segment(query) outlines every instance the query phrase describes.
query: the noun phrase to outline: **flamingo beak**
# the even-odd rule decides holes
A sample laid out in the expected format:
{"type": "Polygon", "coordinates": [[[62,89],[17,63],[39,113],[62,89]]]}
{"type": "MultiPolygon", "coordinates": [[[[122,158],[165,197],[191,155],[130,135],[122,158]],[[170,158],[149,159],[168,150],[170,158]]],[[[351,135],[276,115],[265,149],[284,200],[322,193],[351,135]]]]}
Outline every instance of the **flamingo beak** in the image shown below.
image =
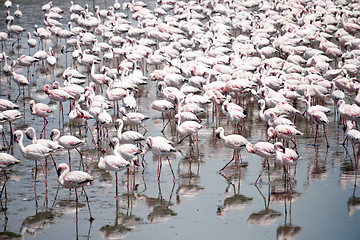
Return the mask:
{"type": "Polygon", "coordinates": [[[222,139],[220,137],[220,133],[216,133],[216,137],[219,139],[222,139]]]}
{"type": "Polygon", "coordinates": [[[62,168],[58,168],[57,170],[57,174],[59,178],[60,177],[62,170],[62,168]]]}
{"type": "Polygon", "coordinates": [[[33,140],[33,139],[29,133],[25,133],[27,138],[31,140],[33,140]]]}

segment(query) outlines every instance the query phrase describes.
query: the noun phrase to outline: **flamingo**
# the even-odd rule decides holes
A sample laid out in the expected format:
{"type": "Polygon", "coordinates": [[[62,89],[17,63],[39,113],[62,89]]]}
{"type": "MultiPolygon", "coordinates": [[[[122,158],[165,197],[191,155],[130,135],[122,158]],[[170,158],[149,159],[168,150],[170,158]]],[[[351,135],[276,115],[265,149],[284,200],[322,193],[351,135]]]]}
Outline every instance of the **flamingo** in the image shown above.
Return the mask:
{"type": "Polygon", "coordinates": [[[130,163],[122,157],[119,155],[107,155],[109,156],[102,157],[101,156],[98,164],[98,168],[104,170],[114,171],[115,172],[116,182],[116,194],[115,198],[118,199],[118,177],[117,173],[125,169],[128,169],[130,165],[130,163]]]}
{"type": "MultiPolygon", "coordinates": [[[[268,166],[268,172],[270,167],[269,163],[268,158],[273,157],[275,154],[274,144],[267,142],[257,142],[253,147],[251,143],[247,143],[246,148],[249,153],[253,153],[261,157],[265,158],[268,166]]],[[[254,185],[256,185],[262,173],[262,170],[254,183],[254,185]]],[[[270,173],[268,173],[269,175],[269,185],[270,183],[270,173]]]]}
{"type": "Polygon", "coordinates": [[[346,125],[345,138],[343,142],[344,147],[345,146],[345,142],[348,141],[352,144],[353,152],[355,160],[357,162],[356,155],[355,149],[356,151],[356,147],[360,142],[360,133],[358,130],[354,129],[354,125],[350,120],[346,121],[346,125]]]}
{"type": "Polygon", "coordinates": [[[270,139],[273,138],[279,138],[284,140],[288,140],[290,139],[294,144],[296,148],[296,144],[294,140],[296,136],[304,135],[303,134],[303,133],[296,129],[295,126],[287,125],[279,125],[275,127],[276,128],[270,127],[268,128],[267,133],[270,139]]]}
{"type": "Polygon", "coordinates": [[[122,119],[124,122],[125,123],[131,125],[139,125],[143,127],[145,131],[143,135],[145,135],[147,131],[147,130],[143,124],[143,120],[144,121],[150,118],[149,117],[137,112],[133,112],[127,113],[125,108],[123,107],[120,108],[120,112],[123,116],[122,119]]]}
{"type": "Polygon", "coordinates": [[[326,133],[325,124],[329,122],[329,121],[325,113],[321,111],[307,111],[308,115],[312,121],[316,124],[316,132],[314,146],[316,143],[316,141],[319,135],[319,133],[318,128],[319,130],[319,125],[322,125],[323,127],[325,137],[327,145],[328,148],[329,146],[329,145],[326,133]]]}
{"type": "MultiPolygon", "coordinates": [[[[70,189],[75,189],[76,198],[76,209],[78,204],[78,199],[77,188],[81,187],[84,192],[88,206],[89,212],[90,212],[90,216],[89,220],[91,221],[95,219],[92,216],[88,199],[88,197],[84,188],[84,186],[88,185],[88,184],[96,179],[89,174],[83,171],[70,171],[70,170],[69,166],[65,163],[61,163],[58,167],[57,173],[59,177],[58,180],[59,184],[64,187],[70,189]]],[[[78,218],[78,213],[77,209],[76,210],[76,221],[78,218]]]]}
{"type": "Polygon", "coordinates": [[[295,165],[297,160],[299,159],[299,155],[293,150],[288,148],[285,148],[281,142],[277,142],[274,144],[275,154],[275,162],[276,166],[283,167],[285,175],[285,182],[287,179],[287,177],[290,173],[290,171],[288,171],[290,167],[291,166],[295,165]]]}
{"type": "Polygon", "coordinates": [[[37,44],[37,43],[36,39],[35,39],[31,37],[31,33],[29,32],[27,32],[28,39],[27,42],[29,49],[29,56],[30,54],[30,48],[35,48],[37,44]]]}
{"type": "Polygon", "coordinates": [[[223,127],[218,127],[215,131],[217,137],[223,141],[225,147],[230,148],[234,150],[232,159],[223,167],[218,171],[223,171],[234,159],[239,165],[239,171],[241,171],[241,166],[239,163],[240,157],[240,152],[248,143],[248,141],[242,136],[238,134],[233,134],[225,136],[224,129],[223,127]]]}
{"type": "Polygon", "coordinates": [[[46,84],[45,86],[44,84],[43,90],[48,96],[50,99],[55,101],[59,102],[60,106],[59,111],[59,127],[60,125],[60,111],[61,113],[63,122],[64,124],[64,119],[62,102],[64,102],[68,100],[73,100],[74,98],[74,97],[64,90],[60,89],[54,89],[50,90],[48,84],[46,84]]]}
{"type": "MultiPolygon", "coordinates": [[[[19,89],[19,93],[16,99],[15,100],[16,103],[18,99],[21,93],[21,92],[20,88],[23,87],[23,95],[25,94],[24,91],[24,87],[29,85],[29,82],[27,78],[21,74],[19,74],[14,71],[13,70],[12,74],[14,82],[18,85],[19,89]]],[[[23,97],[25,97],[24,95],[23,97]]]]}
{"type": "Polygon", "coordinates": [[[45,135],[45,129],[48,123],[48,120],[46,119],[53,111],[48,105],[41,103],[35,103],[35,101],[34,100],[30,100],[29,104],[30,108],[30,113],[35,116],[44,118],[44,123],[42,131],[40,133],[40,138],[42,138],[42,135],[44,131],[44,137],[45,135]]]}
{"type": "Polygon", "coordinates": [[[127,143],[136,144],[141,142],[145,140],[144,136],[138,132],[134,131],[130,131],[122,132],[123,126],[124,123],[122,119],[118,119],[115,121],[116,123],[115,127],[117,128],[117,136],[121,143],[127,143]]]}
{"type": "MultiPolygon", "coordinates": [[[[195,137],[197,148],[199,151],[198,141],[195,135],[198,131],[200,129],[204,126],[195,121],[188,121],[182,122],[180,117],[177,113],[175,116],[177,127],[176,129],[178,133],[182,139],[178,142],[180,143],[187,137],[189,137],[189,144],[191,147],[191,141],[192,143],[191,136],[195,137]]],[[[200,160],[200,154],[199,156],[199,162],[200,160]]]]}
{"type": "MultiPolygon", "coordinates": [[[[23,132],[20,130],[16,130],[14,133],[15,141],[18,142],[19,147],[23,157],[30,160],[34,160],[35,162],[35,179],[34,188],[36,189],[37,168],[37,161],[40,161],[41,166],[45,173],[45,181],[46,189],[48,189],[47,178],[47,170],[43,165],[41,159],[45,158],[54,152],[54,150],[40,144],[32,144],[26,146],[26,148],[23,144],[23,132]]],[[[47,168],[47,163],[46,166],[47,168]]]]}
{"type": "Polygon", "coordinates": [[[60,132],[58,129],[54,129],[51,131],[50,138],[55,142],[56,142],[65,149],[68,150],[69,161],[70,171],[71,169],[71,158],[70,151],[71,149],[75,149],[80,155],[81,159],[81,163],[83,167],[83,171],[85,168],[81,151],[77,149],[80,147],[84,145],[85,143],[85,141],[78,138],[74,136],[70,135],[64,135],[60,137],[60,132]]]}
{"type": "Polygon", "coordinates": [[[21,161],[17,159],[13,156],[9,154],[5,153],[0,153],[0,168],[3,169],[4,173],[4,183],[0,193],[0,200],[1,198],[4,190],[5,188],[5,201],[7,198],[6,186],[7,178],[6,171],[5,169],[13,165],[21,163],[21,161]]]}
{"type": "Polygon", "coordinates": [[[172,103],[166,100],[156,100],[152,102],[150,108],[157,111],[161,112],[162,116],[163,124],[163,130],[162,128],[161,132],[164,132],[165,128],[170,122],[170,120],[171,120],[168,112],[175,108],[175,105],[172,103]],[[167,116],[168,120],[166,124],[164,126],[164,114],[167,116]]]}
{"type": "Polygon", "coordinates": [[[9,25],[11,24],[13,20],[11,19],[7,24],[7,29],[9,34],[16,34],[18,38],[17,37],[18,46],[19,44],[19,35],[26,30],[22,27],[18,25],[9,25]]]}
{"type": "Polygon", "coordinates": [[[115,137],[112,139],[112,143],[114,144],[114,154],[120,155],[125,159],[130,162],[136,163],[134,164],[137,165],[137,155],[141,153],[143,151],[135,145],[133,144],[127,143],[129,144],[120,144],[119,138],[115,137]]]}
{"type": "Polygon", "coordinates": [[[160,177],[162,165],[161,157],[166,157],[168,161],[173,177],[173,181],[176,182],[176,178],[173,171],[170,160],[168,156],[175,152],[177,152],[176,151],[172,145],[163,140],[159,140],[163,138],[157,138],[149,137],[146,139],[146,143],[144,148],[141,154],[144,155],[149,151],[152,151],[153,155],[157,156],[158,158],[158,165],[157,172],[158,182],[160,182],[160,177]]]}
{"type": "MultiPolygon", "coordinates": [[[[107,112],[105,110],[104,104],[101,104],[101,109],[97,118],[98,121],[101,127],[100,128],[103,135],[104,140],[106,140],[105,138],[107,137],[107,141],[108,139],[110,141],[109,133],[108,129],[110,125],[112,122],[112,116],[107,112]],[[106,135],[104,129],[102,128],[106,128],[106,135]]],[[[103,149],[104,151],[104,148],[103,149]]]]}
{"type": "Polygon", "coordinates": [[[0,111],[10,110],[15,109],[19,109],[19,106],[8,100],[4,99],[0,99],[0,111]]]}

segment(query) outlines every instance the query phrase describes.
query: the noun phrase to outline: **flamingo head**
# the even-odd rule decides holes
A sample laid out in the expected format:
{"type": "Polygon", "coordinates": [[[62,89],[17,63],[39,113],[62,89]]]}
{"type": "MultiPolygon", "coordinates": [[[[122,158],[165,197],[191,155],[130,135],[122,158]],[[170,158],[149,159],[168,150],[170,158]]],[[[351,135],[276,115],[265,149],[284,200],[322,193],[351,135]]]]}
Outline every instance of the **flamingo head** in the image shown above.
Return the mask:
{"type": "Polygon", "coordinates": [[[246,146],[247,151],[250,153],[253,151],[253,148],[251,143],[247,143],[246,146]]]}
{"type": "Polygon", "coordinates": [[[119,118],[119,120],[118,118],[115,122],[116,124],[115,125],[115,129],[118,130],[121,124],[122,125],[123,124],[123,120],[119,118]]]}
{"type": "Polygon", "coordinates": [[[55,130],[51,131],[50,135],[50,139],[53,140],[53,139],[56,134],[55,130]]]}
{"type": "Polygon", "coordinates": [[[285,149],[282,143],[280,142],[276,142],[274,145],[274,149],[277,150],[279,150],[283,152],[284,154],[285,150],[285,149]]]}
{"type": "Polygon", "coordinates": [[[25,130],[25,134],[28,139],[33,140],[33,136],[31,134],[29,128],[26,132],[25,130]]]}
{"type": "Polygon", "coordinates": [[[269,127],[267,131],[268,136],[271,138],[275,137],[275,129],[273,127],[269,127]]]}
{"type": "Polygon", "coordinates": [[[222,131],[223,132],[224,131],[223,127],[220,127],[216,129],[215,132],[217,138],[220,139],[221,139],[220,135],[222,131]]]}
{"type": "Polygon", "coordinates": [[[22,134],[21,133],[21,131],[19,130],[17,130],[13,133],[14,137],[14,141],[18,143],[18,135],[22,134]]]}
{"type": "Polygon", "coordinates": [[[62,174],[62,172],[68,168],[67,164],[63,163],[59,164],[61,165],[58,165],[57,169],[57,173],[58,177],[62,174]]]}
{"type": "Polygon", "coordinates": [[[45,86],[44,84],[43,90],[48,96],[49,93],[49,86],[47,83],[45,86]]]}
{"type": "Polygon", "coordinates": [[[146,143],[145,147],[149,149],[152,149],[152,141],[151,137],[148,137],[146,141],[146,143]]]}

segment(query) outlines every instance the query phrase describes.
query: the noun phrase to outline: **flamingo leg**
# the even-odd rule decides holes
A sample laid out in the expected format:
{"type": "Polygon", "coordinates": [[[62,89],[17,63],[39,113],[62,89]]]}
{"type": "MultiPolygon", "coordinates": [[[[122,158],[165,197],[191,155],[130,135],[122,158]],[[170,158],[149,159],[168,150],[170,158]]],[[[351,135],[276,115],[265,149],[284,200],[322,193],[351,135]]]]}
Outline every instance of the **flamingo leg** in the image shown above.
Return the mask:
{"type": "Polygon", "coordinates": [[[35,179],[34,188],[36,191],[36,186],[37,172],[37,161],[35,161],[35,179]]]}
{"type": "Polygon", "coordinates": [[[71,159],[70,150],[68,149],[69,163],[69,169],[71,172],[71,159]]]}
{"type": "Polygon", "coordinates": [[[75,188],[76,202],[76,222],[78,219],[78,198],[77,189],[75,188]]]}
{"type": "Polygon", "coordinates": [[[148,131],[146,127],[141,123],[140,122],[140,126],[144,128],[145,131],[143,135],[145,135],[147,132],[148,131]]]}
{"type": "Polygon", "coordinates": [[[234,159],[233,157],[226,165],[219,170],[219,172],[223,171],[234,159]]]}
{"type": "MultiPolygon", "coordinates": [[[[41,160],[39,160],[42,168],[45,175],[45,183],[46,189],[48,189],[47,176],[47,169],[45,168],[44,167],[41,160]]],[[[45,166],[47,166],[47,158],[45,158],[46,164],[45,166]]]]}
{"type": "Polygon", "coordinates": [[[6,186],[7,178],[5,168],[4,170],[4,183],[0,193],[0,200],[1,198],[4,190],[5,188],[5,200],[7,200],[6,186]]]}
{"type": "Polygon", "coordinates": [[[329,147],[329,145],[326,132],[325,125],[323,125],[324,133],[326,139],[327,147],[329,147]]]}
{"type": "Polygon", "coordinates": [[[44,139],[45,137],[45,129],[48,123],[47,119],[44,117],[44,125],[42,131],[40,133],[40,138],[42,138],[42,134],[44,133],[44,139]]]}
{"type": "Polygon", "coordinates": [[[158,173],[157,171],[158,178],[158,182],[160,182],[160,178],[161,170],[162,166],[161,157],[158,157],[158,173]]]}
{"type": "Polygon", "coordinates": [[[166,157],[169,163],[170,168],[173,176],[173,181],[175,182],[176,181],[176,177],[175,176],[172,168],[171,163],[168,157],[166,157]]]}
{"type": "Polygon", "coordinates": [[[116,194],[115,198],[117,201],[118,197],[118,176],[117,172],[115,172],[116,182],[116,194]]]}
{"type": "Polygon", "coordinates": [[[84,165],[82,153],[76,148],[75,147],[76,152],[77,150],[80,155],[81,159],[81,163],[80,168],[81,166],[82,164],[83,170],[84,172],[85,170],[85,166],[84,165]]]}
{"type": "Polygon", "coordinates": [[[90,206],[89,202],[88,197],[84,188],[83,186],[82,188],[83,190],[85,195],[88,207],[90,215],[89,221],[93,221],[94,219],[92,216],[90,208],[90,206]]]}

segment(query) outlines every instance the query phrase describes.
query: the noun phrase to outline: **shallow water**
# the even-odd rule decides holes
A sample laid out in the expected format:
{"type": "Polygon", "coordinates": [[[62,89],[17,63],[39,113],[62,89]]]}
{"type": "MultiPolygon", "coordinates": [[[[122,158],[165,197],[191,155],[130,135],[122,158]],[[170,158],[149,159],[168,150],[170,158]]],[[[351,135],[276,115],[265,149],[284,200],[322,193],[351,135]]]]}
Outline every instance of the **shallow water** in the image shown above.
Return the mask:
{"type": "MultiPolygon", "coordinates": [[[[257,187],[253,183],[262,169],[261,158],[243,150],[241,154],[242,160],[242,168],[240,174],[235,166],[231,166],[221,173],[217,171],[231,159],[232,151],[223,147],[222,141],[215,139],[211,110],[208,106],[208,113],[202,117],[204,127],[198,133],[200,158],[200,163],[194,151],[190,160],[188,140],[176,145],[178,152],[170,158],[176,177],[175,183],[166,161],[163,162],[161,180],[159,184],[156,175],[157,160],[150,152],[145,156],[146,166],[137,168],[135,174],[129,178],[125,172],[120,172],[119,192],[119,201],[115,200],[115,174],[102,171],[97,168],[97,162],[102,153],[94,150],[88,133],[87,145],[82,148],[88,171],[97,179],[86,188],[94,221],[90,222],[84,195],[80,197],[78,222],[75,218],[75,193],[58,186],[56,173],[50,161],[48,169],[49,190],[45,190],[43,173],[38,175],[37,189],[34,191],[34,162],[22,158],[17,144],[9,151],[23,162],[8,171],[9,180],[6,186],[8,200],[1,202],[0,236],[30,239],[169,239],[215,239],[237,237],[248,239],[360,239],[360,198],[352,150],[350,145],[343,147],[342,143],[344,136],[343,128],[335,119],[333,111],[328,115],[330,120],[326,127],[330,148],[326,147],[325,138],[321,136],[319,145],[313,145],[314,131],[312,125],[299,115],[296,120],[296,127],[305,134],[297,139],[297,150],[301,157],[298,162],[290,184],[284,189],[283,171],[270,166],[271,185],[265,170],[257,187]]],[[[21,96],[18,102],[21,111],[25,112],[25,118],[15,121],[14,128],[24,130],[29,126],[35,127],[38,132],[42,129],[43,120],[30,115],[28,103],[31,98],[48,104],[47,96],[42,92],[43,84],[51,82],[51,75],[45,75],[43,69],[35,71],[35,77],[31,81],[31,87],[25,91],[25,99],[21,96]]],[[[162,127],[161,114],[149,109],[150,103],[157,98],[156,83],[150,81],[140,90],[139,111],[151,118],[144,123],[149,130],[145,136],[158,136],[162,127]]],[[[255,98],[248,98],[246,107],[249,114],[244,121],[242,135],[253,144],[261,140],[266,140],[266,123],[261,122],[258,116],[258,109],[255,98]]],[[[32,33],[35,24],[42,25],[43,17],[41,6],[47,1],[33,1],[13,1],[12,13],[16,4],[20,4],[23,15],[20,24],[32,33]]],[[[24,33],[21,41],[22,47],[14,50],[10,56],[15,60],[18,55],[29,54],[24,33]]],[[[48,137],[51,129],[59,127],[57,109],[45,130],[48,137]]],[[[170,127],[164,132],[167,137],[176,141],[175,124],[172,120],[170,127]]],[[[65,66],[65,57],[57,51],[59,64],[55,74],[61,74],[65,66]]],[[[67,151],[53,155],[57,163],[68,162],[67,151]]],[[[1,74],[1,97],[6,99],[7,93],[6,78],[1,74]]],[[[221,122],[226,134],[233,133],[233,126],[227,123],[223,115],[221,122]]],[[[71,150],[73,166],[79,166],[79,153],[71,150]]],[[[67,10],[71,3],[56,1],[55,5],[67,10]]],[[[11,100],[15,99],[19,90],[12,82],[11,100]]],[[[102,8],[114,2],[94,1],[102,8]]],[[[5,21],[0,21],[0,31],[6,31],[5,21]]],[[[7,16],[1,3],[0,16],[7,16]]],[[[64,133],[70,133],[69,125],[65,124],[64,133]]],[[[332,103],[329,98],[325,105],[332,109],[332,103]]],[[[65,102],[65,113],[69,112],[69,104],[65,102]]],[[[299,107],[303,113],[305,106],[299,103],[299,107]]],[[[110,134],[115,135],[116,131],[112,126],[110,134]]],[[[26,69],[18,69],[21,73],[26,74],[26,69]]],[[[153,7],[155,2],[149,1],[149,5],[153,7]]],[[[95,128],[93,119],[89,124],[95,128]]],[[[6,46],[11,50],[11,43],[6,46]]],[[[26,139],[25,144],[31,143],[26,139]]]]}

